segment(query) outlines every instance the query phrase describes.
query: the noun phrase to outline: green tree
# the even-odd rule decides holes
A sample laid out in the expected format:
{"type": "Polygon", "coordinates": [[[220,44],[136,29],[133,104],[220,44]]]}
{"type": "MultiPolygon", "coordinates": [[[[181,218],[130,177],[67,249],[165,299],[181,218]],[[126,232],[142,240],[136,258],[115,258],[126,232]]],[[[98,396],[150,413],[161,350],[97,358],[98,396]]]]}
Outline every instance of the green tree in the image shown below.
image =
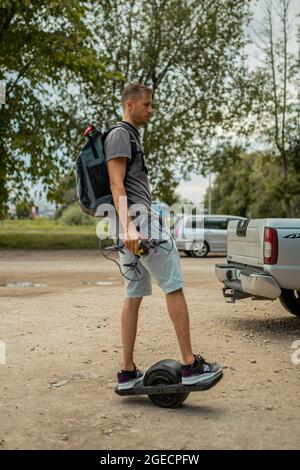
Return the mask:
{"type": "Polygon", "coordinates": [[[74,145],[78,140],[78,130],[82,125],[81,116],[78,112],[84,96],[87,101],[90,89],[97,88],[100,94],[109,80],[115,77],[108,69],[107,59],[104,54],[97,53],[93,47],[93,41],[87,18],[93,14],[94,1],[22,0],[0,0],[0,78],[6,85],[6,104],[0,107],[0,218],[5,216],[9,196],[17,198],[23,197],[28,189],[28,185],[40,181],[45,191],[56,186],[61,174],[69,168],[74,156],[74,145]]]}
{"type": "MultiPolygon", "coordinates": [[[[279,186],[282,182],[281,171],[277,156],[271,153],[254,152],[249,154],[241,151],[238,155],[237,149],[229,149],[218,159],[225,164],[220,165],[213,184],[211,193],[212,201],[212,212],[219,214],[232,214],[251,218],[282,217],[286,217],[286,208],[285,204],[286,190],[285,186],[279,186]]],[[[296,216],[300,216],[300,196],[294,196],[291,200],[291,209],[296,216]]],[[[289,184],[295,186],[294,192],[297,191],[296,187],[300,185],[300,174],[294,173],[294,175],[289,175],[289,184]]],[[[208,199],[208,192],[206,192],[205,199],[205,204],[207,207],[208,199]]]]}
{"type": "Polygon", "coordinates": [[[33,207],[33,202],[29,200],[23,199],[25,200],[19,200],[16,206],[16,216],[20,219],[25,219],[29,218],[31,211],[32,205],[33,207]]]}
{"type": "Polygon", "coordinates": [[[295,173],[299,172],[299,166],[296,142],[299,135],[300,125],[300,68],[299,58],[296,54],[291,52],[290,40],[293,38],[291,0],[265,0],[264,4],[265,12],[262,24],[262,30],[257,33],[257,46],[260,52],[260,58],[262,65],[256,69],[256,78],[260,84],[256,109],[257,128],[266,147],[274,156],[273,162],[280,170],[276,179],[278,192],[281,196],[286,216],[291,218],[295,213],[296,208],[295,201],[300,195],[300,190],[295,173]]]}
{"type": "MultiPolygon", "coordinates": [[[[300,213],[300,96],[300,59],[291,50],[290,42],[294,34],[292,26],[292,2],[288,0],[265,0],[261,31],[255,32],[260,64],[252,74],[257,86],[254,94],[252,89],[250,93],[252,101],[250,119],[253,123],[253,140],[259,138],[265,147],[263,151],[244,155],[237,149],[229,148],[225,152],[222,146],[213,154],[212,167],[217,174],[212,193],[214,211],[232,213],[252,217],[297,217],[300,213]],[[231,157],[235,153],[235,158],[228,158],[228,152],[231,157]]],[[[297,39],[300,47],[300,27],[297,39]]]]}
{"type": "MultiPolygon", "coordinates": [[[[211,201],[212,213],[221,214],[230,214],[244,216],[244,217],[249,215],[251,200],[251,190],[250,183],[251,169],[253,162],[253,157],[243,153],[241,149],[237,148],[228,148],[223,152],[214,155],[218,164],[218,170],[211,191],[211,201]]],[[[208,207],[208,190],[205,195],[204,202],[205,207],[208,207]]]]}
{"type": "Polygon", "coordinates": [[[176,193],[176,189],[178,184],[172,173],[169,168],[164,168],[162,172],[162,179],[159,180],[152,193],[153,199],[159,199],[170,206],[176,203],[180,203],[180,196],[176,193]]]}
{"type": "Polygon", "coordinates": [[[218,130],[226,131],[239,124],[248,111],[251,101],[245,90],[252,87],[252,82],[247,82],[246,69],[243,62],[244,26],[249,17],[249,0],[225,1],[219,0],[120,0],[101,1],[94,12],[98,20],[90,22],[95,46],[99,53],[109,55],[110,71],[121,71],[123,76],[119,81],[112,81],[103,93],[94,88],[94,98],[90,102],[90,112],[104,128],[120,118],[121,112],[119,104],[124,83],[139,81],[152,86],[155,93],[154,117],[144,132],[144,145],[150,168],[150,179],[156,196],[171,198],[164,188],[170,184],[168,191],[173,193],[180,178],[186,177],[193,171],[203,169],[210,158],[210,151],[218,130]]]}
{"type": "Polygon", "coordinates": [[[74,204],[77,200],[76,190],[74,178],[74,170],[64,175],[60,178],[56,186],[51,188],[48,193],[48,199],[56,202],[58,206],[55,214],[55,218],[59,218],[66,209],[70,206],[74,204]]]}

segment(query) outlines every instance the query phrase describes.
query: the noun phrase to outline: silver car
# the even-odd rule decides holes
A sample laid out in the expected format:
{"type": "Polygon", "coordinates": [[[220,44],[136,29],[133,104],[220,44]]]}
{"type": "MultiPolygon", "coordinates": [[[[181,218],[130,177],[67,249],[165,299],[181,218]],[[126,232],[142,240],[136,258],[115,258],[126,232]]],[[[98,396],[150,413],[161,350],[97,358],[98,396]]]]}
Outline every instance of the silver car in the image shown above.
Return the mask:
{"type": "Polygon", "coordinates": [[[191,215],[178,217],[175,222],[172,230],[176,245],[179,251],[184,251],[187,255],[199,258],[207,256],[208,252],[217,253],[225,253],[227,250],[227,225],[230,220],[245,220],[245,218],[236,216],[226,215],[209,215],[199,216],[191,215]]]}

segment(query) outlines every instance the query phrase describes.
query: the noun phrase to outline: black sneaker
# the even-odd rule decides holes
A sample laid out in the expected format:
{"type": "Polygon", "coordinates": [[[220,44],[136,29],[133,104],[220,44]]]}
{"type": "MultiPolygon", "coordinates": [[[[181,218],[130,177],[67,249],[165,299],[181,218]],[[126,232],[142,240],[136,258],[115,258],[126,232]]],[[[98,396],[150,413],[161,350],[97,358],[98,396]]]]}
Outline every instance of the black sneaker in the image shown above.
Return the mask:
{"type": "Polygon", "coordinates": [[[135,369],[133,371],[129,371],[123,370],[119,371],[117,375],[117,380],[118,384],[117,385],[119,390],[125,390],[133,388],[134,385],[138,382],[142,380],[144,376],[143,372],[139,370],[138,370],[135,365],[135,369]]]}
{"type": "Polygon", "coordinates": [[[209,379],[210,380],[219,375],[221,371],[221,367],[215,363],[208,363],[198,354],[194,355],[195,359],[194,364],[190,365],[182,365],[181,371],[182,375],[182,385],[193,385],[200,382],[203,382],[209,379]]]}

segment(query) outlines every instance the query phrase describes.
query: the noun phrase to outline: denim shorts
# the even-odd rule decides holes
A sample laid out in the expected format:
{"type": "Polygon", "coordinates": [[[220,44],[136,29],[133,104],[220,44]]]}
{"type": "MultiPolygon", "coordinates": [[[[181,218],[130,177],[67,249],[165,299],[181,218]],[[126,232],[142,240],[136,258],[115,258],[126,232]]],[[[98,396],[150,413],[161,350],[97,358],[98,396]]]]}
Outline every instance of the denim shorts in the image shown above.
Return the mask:
{"type": "Polygon", "coordinates": [[[157,282],[158,285],[165,294],[175,291],[184,287],[183,276],[181,266],[180,257],[174,240],[165,221],[152,213],[150,225],[148,221],[141,222],[140,232],[143,239],[143,230],[147,224],[149,233],[152,238],[157,239],[165,240],[165,243],[158,246],[157,251],[151,248],[147,254],[143,255],[139,258],[137,266],[140,272],[136,277],[123,265],[133,261],[134,255],[124,247],[124,254],[119,252],[120,262],[123,274],[127,274],[124,278],[125,284],[125,294],[127,298],[137,298],[152,294],[152,275],[157,282]]]}

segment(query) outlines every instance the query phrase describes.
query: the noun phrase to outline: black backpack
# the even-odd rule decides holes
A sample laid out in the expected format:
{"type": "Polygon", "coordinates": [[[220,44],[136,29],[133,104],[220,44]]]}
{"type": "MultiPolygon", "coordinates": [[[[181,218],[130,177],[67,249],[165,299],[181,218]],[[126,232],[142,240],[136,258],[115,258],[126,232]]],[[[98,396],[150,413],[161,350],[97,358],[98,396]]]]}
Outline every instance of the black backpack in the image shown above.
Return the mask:
{"type": "Polygon", "coordinates": [[[138,137],[134,135],[134,131],[125,123],[120,122],[104,133],[92,125],[89,126],[83,133],[87,138],[86,142],[83,146],[75,162],[76,190],[80,205],[82,211],[92,216],[97,217],[104,215],[97,212],[98,207],[103,204],[113,204],[113,200],[111,192],[104,150],[104,143],[105,139],[111,130],[122,127],[126,129],[130,134],[131,150],[131,158],[127,163],[126,175],[129,167],[138,152],[138,148],[137,143],[138,137]]]}

